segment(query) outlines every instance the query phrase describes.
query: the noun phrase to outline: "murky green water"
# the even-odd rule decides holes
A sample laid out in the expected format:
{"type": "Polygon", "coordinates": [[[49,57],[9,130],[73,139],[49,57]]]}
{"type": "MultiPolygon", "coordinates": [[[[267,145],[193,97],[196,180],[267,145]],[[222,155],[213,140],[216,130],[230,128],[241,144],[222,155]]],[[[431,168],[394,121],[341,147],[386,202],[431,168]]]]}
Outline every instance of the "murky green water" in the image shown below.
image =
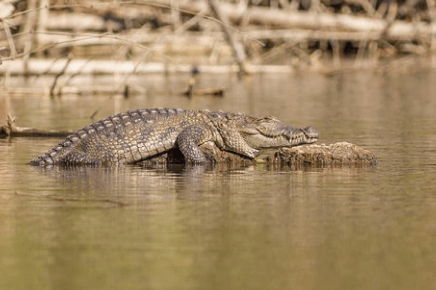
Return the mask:
{"type": "Polygon", "coordinates": [[[145,76],[135,80],[149,90],[146,94],[129,98],[94,96],[66,97],[54,100],[30,95],[9,97],[10,109],[18,118],[19,125],[51,129],[77,129],[91,122],[89,116],[98,108],[97,119],[131,108],[160,106],[233,110],[263,115],[273,115],[298,126],[312,125],[322,133],[320,144],[347,140],[374,151],[380,160],[377,168],[329,168],[292,171],[255,167],[227,170],[169,168],[156,170],[132,166],[116,168],[86,168],[46,170],[25,165],[30,159],[44,152],[59,140],[17,138],[0,140],[0,289],[369,289],[435,289],[436,285],[436,87],[436,72],[427,72],[414,75],[381,76],[364,73],[338,77],[273,75],[256,76],[240,81],[233,77],[201,76],[200,86],[225,86],[227,94],[224,98],[204,97],[189,99],[176,95],[186,85],[186,77],[145,76]]]}

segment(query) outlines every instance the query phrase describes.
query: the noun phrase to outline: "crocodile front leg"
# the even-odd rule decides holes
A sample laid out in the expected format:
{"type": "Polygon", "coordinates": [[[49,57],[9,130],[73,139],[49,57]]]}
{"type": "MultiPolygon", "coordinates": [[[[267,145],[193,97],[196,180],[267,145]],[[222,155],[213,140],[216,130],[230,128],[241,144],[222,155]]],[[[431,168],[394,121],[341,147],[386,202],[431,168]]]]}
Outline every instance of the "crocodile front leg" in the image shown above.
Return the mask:
{"type": "Polygon", "coordinates": [[[251,147],[244,139],[239,132],[239,127],[240,127],[237,123],[229,122],[223,122],[218,124],[218,128],[219,132],[222,137],[224,144],[224,148],[229,151],[251,158],[255,158],[256,153],[260,151],[251,147]]]}
{"type": "Polygon", "coordinates": [[[203,164],[209,161],[199,147],[199,145],[207,141],[214,141],[213,134],[208,126],[202,125],[194,125],[189,127],[188,127],[181,132],[176,139],[176,143],[181,151],[185,158],[185,162],[191,164],[203,164]]]}

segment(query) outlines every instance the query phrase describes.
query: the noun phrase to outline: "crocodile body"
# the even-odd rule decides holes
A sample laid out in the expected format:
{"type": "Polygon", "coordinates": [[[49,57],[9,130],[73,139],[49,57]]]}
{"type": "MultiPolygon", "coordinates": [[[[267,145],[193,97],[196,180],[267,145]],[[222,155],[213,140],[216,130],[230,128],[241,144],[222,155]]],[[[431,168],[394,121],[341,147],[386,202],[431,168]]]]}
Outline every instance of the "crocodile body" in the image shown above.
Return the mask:
{"type": "Polygon", "coordinates": [[[186,163],[204,163],[208,161],[199,147],[202,143],[212,141],[222,150],[233,152],[253,159],[260,149],[299,145],[317,141],[318,134],[313,128],[309,127],[302,129],[287,125],[272,117],[257,117],[239,113],[203,110],[199,111],[162,108],[133,110],[111,116],[91,124],[70,135],[63,141],[42,155],[32,160],[29,164],[36,165],[69,164],[75,165],[88,164],[103,164],[134,163],[178,147],[184,156],[186,163]]]}

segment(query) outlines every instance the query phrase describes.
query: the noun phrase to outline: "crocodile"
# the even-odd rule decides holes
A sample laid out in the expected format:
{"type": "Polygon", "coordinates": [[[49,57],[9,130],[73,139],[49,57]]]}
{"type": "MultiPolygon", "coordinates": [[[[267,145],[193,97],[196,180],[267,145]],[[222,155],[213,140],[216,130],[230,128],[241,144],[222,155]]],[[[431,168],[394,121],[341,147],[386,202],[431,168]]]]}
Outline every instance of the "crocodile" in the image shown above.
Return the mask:
{"type": "Polygon", "coordinates": [[[208,163],[208,159],[199,146],[206,142],[212,142],[221,150],[231,152],[252,159],[261,149],[270,148],[288,147],[316,142],[319,133],[311,127],[297,128],[283,123],[273,116],[257,117],[242,113],[202,110],[198,111],[168,108],[154,108],[152,109],[138,109],[116,114],[95,122],[66,137],[66,139],[42,155],[30,161],[30,165],[45,166],[56,164],[75,165],[104,165],[139,162],[176,148],[180,149],[186,163],[195,164],[208,163]]]}

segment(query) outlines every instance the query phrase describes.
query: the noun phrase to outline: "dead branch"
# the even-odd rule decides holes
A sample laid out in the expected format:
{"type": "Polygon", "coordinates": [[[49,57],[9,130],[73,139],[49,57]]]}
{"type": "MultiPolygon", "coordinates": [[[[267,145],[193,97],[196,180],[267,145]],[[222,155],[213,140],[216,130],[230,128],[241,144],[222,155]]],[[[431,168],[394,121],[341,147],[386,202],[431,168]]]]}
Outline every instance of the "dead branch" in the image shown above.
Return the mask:
{"type": "MultiPolygon", "coordinates": [[[[427,55],[435,46],[436,32],[435,0],[423,0],[427,5],[413,11],[410,6],[393,1],[376,6],[369,0],[347,0],[339,1],[342,8],[358,7],[359,11],[333,12],[331,1],[314,1],[307,10],[296,9],[299,1],[272,1],[269,6],[257,6],[254,2],[240,1],[238,5],[233,1],[178,1],[172,0],[107,2],[103,3],[78,1],[71,5],[64,5],[58,1],[29,0],[28,10],[15,13],[6,19],[10,23],[0,23],[0,46],[9,46],[9,56],[1,56],[5,62],[0,71],[22,74],[28,69],[33,73],[40,68],[31,68],[31,63],[24,62],[24,68],[18,68],[19,62],[10,62],[14,58],[35,59],[33,55],[48,55],[53,58],[62,53],[63,47],[73,48],[75,57],[87,59],[91,56],[113,58],[114,51],[124,50],[123,58],[132,62],[123,62],[121,67],[113,66],[106,68],[99,62],[95,68],[90,61],[80,72],[87,73],[87,69],[97,73],[122,73],[126,77],[117,85],[116,92],[127,85],[128,78],[134,73],[155,72],[189,71],[189,65],[185,68],[176,62],[201,65],[201,62],[218,63],[229,63],[232,59],[237,65],[214,67],[209,71],[233,72],[245,70],[252,67],[248,62],[267,61],[264,56],[272,49],[280,57],[292,54],[292,63],[302,57],[307,66],[294,66],[300,70],[305,68],[318,69],[305,60],[317,50],[323,57],[317,62],[330,61],[343,65],[344,42],[356,49],[346,51],[347,55],[357,53],[355,59],[362,63],[365,57],[377,64],[380,59],[392,58],[401,54],[427,55]],[[295,54],[292,46],[302,47],[301,54],[295,54]],[[14,34],[12,27],[17,27],[18,22],[21,28],[19,33],[14,34]],[[221,25],[222,31],[214,31],[215,23],[221,25]],[[158,66],[150,61],[168,62],[158,66]],[[265,48],[260,41],[270,44],[265,48]],[[291,46],[281,46],[288,41],[291,46]],[[245,50],[240,40],[244,40],[245,50]],[[139,19],[140,23],[131,24],[139,19]],[[227,45],[222,39],[227,39],[227,45]]],[[[57,66],[53,73],[80,73],[76,63],[72,60],[67,69],[57,66]]],[[[274,70],[278,67],[256,67],[257,71],[274,70]]],[[[283,71],[293,71],[292,67],[284,67],[283,71]]]]}
{"type": "Polygon", "coordinates": [[[245,65],[246,57],[245,53],[244,48],[241,43],[237,41],[232,33],[229,28],[226,17],[221,14],[220,10],[213,0],[208,0],[209,5],[210,9],[215,17],[222,23],[221,27],[223,31],[230,46],[232,47],[236,61],[242,74],[246,74],[247,72],[245,65]]]}
{"type": "Polygon", "coordinates": [[[0,126],[0,136],[19,137],[65,137],[74,132],[66,131],[53,131],[43,130],[25,127],[20,127],[16,126],[15,122],[15,118],[8,114],[7,117],[6,123],[4,126],[0,126]]]}
{"type": "MultiPolygon", "coordinates": [[[[75,73],[80,71],[84,74],[112,74],[114,73],[127,74],[131,73],[135,68],[135,74],[158,73],[174,73],[178,72],[189,73],[192,66],[183,64],[169,64],[152,62],[144,63],[139,63],[131,61],[93,60],[72,59],[68,67],[67,73],[75,73]],[[84,62],[88,62],[87,66],[83,67],[84,62]]],[[[292,71],[290,67],[275,65],[251,65],[247,64],[248,70],[255,73],[266,72],[288,73],[292,71]]],[[[238,72],[239,68],[235,65],[199,65],[198,68],[205,73],[221,73],[238,72]]],[[[38,74],[46,70],[48,66],[52,65],[52,60],[36,59],[29,60],[29,74],[38,74]]],[[[21,74],[23,65],[21,60],[5,61],[0,68],[0,72],[8,72],[12,74],[21,74]]],[[[61,63],[55,63],[50,70],[50,74],[55,74],[61,71],[63,67],[61,63]]]]}
{"type": "Polygon", "coordinates": [[[54,97],[55,93],[54,91],[56,87],[57,82],[60,76],[64,75],[67,68],[72,59],[71,55],[69,55],[66,62],[64,66],[60,72],[56,74],[51,87],[50,90],[50,96],[53,97],[54,97]]]}
{"type": "Polygon", "coordinates": [[[0,19],[0,22],[2,22],[7,38],[11,54],[10,55],[11,59],[14,59],[16,56],[16,49],[14,41],[12,37],[12,36],[9,25],[6,21],[0,19]]]}
{"type": "MultiPolygon", "coordinates": [[[[242,14],[236,5],[222,2],[220,5],[220,11],[222,15],[228,18],[231,22],[235,24],[240,22],[242,18],[250,24],[262,25],[279,28],[322,30],[352,32],[378,33],[382,35],[388,22],[382,19],[369,18],[357,16],[340,14],[320,13],[316,13],[301,11],[286,11],[256,6],[252,6],[242,14]]],[[[429,37],[435,33],[433,27],[436,23],[429,24],[422,22],[416,23],[412,23],[405,21],[396,20],[388,30],[385,35],[388,39],[413,39],[419,37],[429,37]]],[[[195,13],[202,11],[207,8],[207,3],[195,1],[180,5],[181,9],[195,13]]]]}

